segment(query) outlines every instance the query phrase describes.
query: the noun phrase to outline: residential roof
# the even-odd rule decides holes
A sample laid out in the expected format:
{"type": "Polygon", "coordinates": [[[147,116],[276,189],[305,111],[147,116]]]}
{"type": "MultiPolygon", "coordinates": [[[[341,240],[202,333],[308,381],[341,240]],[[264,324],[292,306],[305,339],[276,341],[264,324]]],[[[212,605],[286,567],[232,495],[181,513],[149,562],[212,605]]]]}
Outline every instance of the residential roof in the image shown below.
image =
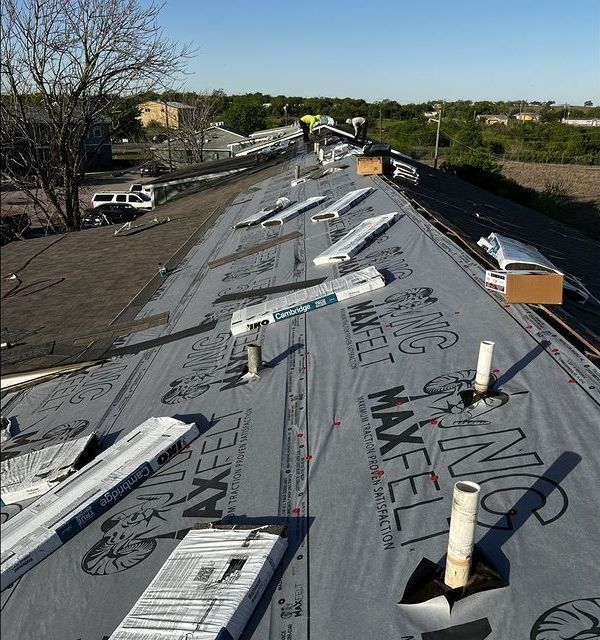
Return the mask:
{"type": "Polygon", "coordinates": [[[177,101],[173,101],[151,100],[147,100],[149,101],[144,101],[141,105],[153,103],[156,103],[164,105],[165,104],[171,107],[178,109],[194,109],[193,105],[189,105],[177,101]]]}
{"type": "MultiPolygon", "coordinates": [[[[3,455],[13,456],[94,431],[105,449],[152,416],[171,416],[200,426],[200,437],[3,592],[2,631],[7,639],[109,637],[191,526],[229,516],[234,522],[288,525],[288,550],[242,637],[275,640],[286,638],[479,638],[544,640],[552,630],[568,638],[592,630],[599,615],[596,568],[600,559],[595,538],[600,470],[595,453],[599,447],[600,371],[528,305],[509,305],[483,287],[484,266],[420,212],[408,193],[383,177],[357,175],[351,156],[329,166],[338,169],[292,188],[290,166],[237,195],[136,315],[140,320],[169,312],[169,321],[126,338],[119,345],[131,349],[104,364],[4,397],[2,412],[15,420],[19,433],[3,444],[3,455]],[[405,604],[425,559],[438,563],[445,555],[453,487],[457,480],[478,481],[482,496],[476,533],[477,546],[507,586],[470,595],[450,606],[442,596],[419,604],[405,604]],[[261,324],[234,338],[230,333],[232,312],[371,266],[385,276],[386,286],[341,302],[330,300],[308,312],[285,313],[277,323],[261,324]],[[325,207],[354,189],[374,188],[362,202],[328,222],[311,223],[314,208],[276,227],[233,230],[234,223],[286,196],[295,202],[326,195],[325,207]],[[312,260],[365,218],[397,211],[401,216],[392,226],[348,262],[318,266],[312,260]],[[492,395],[468,407],[461,393],[472,387],[480,340],[495,341],[492,395]],[[260,344],[266,366],[253,383],[240,379],[248,345],[260,344]]],[[[444,200],[443,184],[419,164],[424,192],[444,200]]],[[[316,161],[304,152],[292,160],[307,172],[316,161]]],[[[2,508],[3,518],[16,517],[20,507],[2,508]]]]}
{"type": "Polygon", "coordinates": [[[551,311],[586,335],[596,344],[600,344],[600,273],[597,268],[596,256],[600,254],[600,242],[541,213],[490,193],[441,171],[435,171],[423,164],[413,161],[419,172],[419,184],[402,183],[402,190],[421,206],[452,226],[464,238],[473,243],[492,232],[497,232],[534,246],[565,273],[576,286],[578,281],[585,295],[579,296],[567,291],[562,306],[552,306],[551,311]]]}

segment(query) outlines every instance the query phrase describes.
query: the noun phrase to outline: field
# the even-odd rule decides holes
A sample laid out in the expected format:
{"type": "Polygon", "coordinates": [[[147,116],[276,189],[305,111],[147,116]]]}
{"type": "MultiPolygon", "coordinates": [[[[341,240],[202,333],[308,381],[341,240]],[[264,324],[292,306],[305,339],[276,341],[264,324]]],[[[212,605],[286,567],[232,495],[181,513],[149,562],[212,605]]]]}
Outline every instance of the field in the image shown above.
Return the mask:
{"type": "Polygon", "coordinates": [[[502,165],[503,174],[523,186],[542,191],[553,184],[563,187],[567,197],[580,202],[596,202],[600,200],[600,166],[568,165],[525,163],[511,161],[504,161],[502,165]]]}

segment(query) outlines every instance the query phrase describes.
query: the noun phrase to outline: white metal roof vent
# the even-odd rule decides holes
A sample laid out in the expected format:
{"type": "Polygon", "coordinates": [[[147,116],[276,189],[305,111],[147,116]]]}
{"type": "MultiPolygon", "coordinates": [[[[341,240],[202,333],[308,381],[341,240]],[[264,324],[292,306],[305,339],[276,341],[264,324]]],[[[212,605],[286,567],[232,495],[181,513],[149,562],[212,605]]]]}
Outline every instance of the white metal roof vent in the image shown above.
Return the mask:
{"type": "Polygon", "coordinates": [[[278,226],[298,215],[316,206],[328,198],[325,196],[318,196],[309,198],[306,200],[298,203],[280,213],[270,217],[261,223],[262,227],[278,226]]]}
{"type": "Polygon", "coordinates": [[[385,232],[401,215],[397,212],[386,214],[365,219],[333,245],[313,259],[314,265],[319,265],[343,262],[349,260],[378,236],[385,232]]]}
{"type": "Polygon", "coordinates": [[[312,222],[318,222],[336,218],[353,207],[368,196],[373,190],[372,186],[362,189],[354,190],[348,193],[338,200],[325,210],[313,215],[311,218],[312,222]]]}

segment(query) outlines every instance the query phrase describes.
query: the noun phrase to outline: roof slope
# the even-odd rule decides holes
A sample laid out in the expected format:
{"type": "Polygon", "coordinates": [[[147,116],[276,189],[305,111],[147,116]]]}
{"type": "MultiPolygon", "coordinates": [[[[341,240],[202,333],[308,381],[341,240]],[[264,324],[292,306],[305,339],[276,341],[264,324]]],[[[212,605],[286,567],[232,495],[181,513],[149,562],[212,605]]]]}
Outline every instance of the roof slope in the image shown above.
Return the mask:
{"type": "MultiPolygon", "coordinates": [[[[5,399],[3,412],[16,417],[22,437],[9,441],[4,454],[13,455],[94,430],[107,446],[153,415],[168,415],[199,423],[203,435],[146,482],[3,593],[2,630],[8,640],[34,640],[41,636],[93,640],[110,635],[151,580],[187,529],[196,523],[232,515],[253,522],[287,522],[291,541],[278,578],[271,583],[244,637],[278,640],[282,638],[444,638],[443,629],[465,624],[463,638],[489,627],[495,640],[543,639],[544,619],[558,626],[556,608],[578,600],[577,611],[596,610],[598,550],[592,531],[596,530],[600,435],[595,426],[600,404],[600,372],[525,305],[506,305],[483,289],[483,268],[414,211],[407,200],[379,178],[357,176],[352,166],[292,188],[286,174],[264,180],[254,192],[240,194],[142,310],[141,317],[169,311],[169,323],[129,337],[128,345],[163,336],[212,320],[217,323],[203,333],[116,359],[86,373],[71,375],[5,399]],[[462,600],[451,613],[437,602],[416,606],[398,605],[411,575],[423,557],[437,562],[444,556],[453,484],[458,479],[476,480],[483,488],[477,540],[511,586],[462,600]],[[373,264],[389,280],[385,288],[233,337],[229,330],[232,311],[268,298],[265,289],[340,275],[373,264]],[[311,210],[279,227],[232,230],[233,223],[285,196],[297,201],[323,194],[333,201],[349,191],[369,186],[376,188],[368,198],[331,222],[310,223],[311,210]],[[366,217],[397,211],[401,218],[348,263],[315,267],[312,259],[366,217]],[[496,395],[484,403],[466,409],[458,393],[470,386],[481,339],[495,340],[494,370],[496,395]],[[239,380],[247,344],[258,343],[270,365],[253,384],[239,380]],[[296,231],[301,235],[247,256],[245,248],[296,231]],[[209,269],[208,263],[236,252],[245,257],[209,269]]],[[[591,627],[593,619],[579,613],[570,617],[576,631],[591,627]]]]}
{"type": "Polygon", "coordinates": [[[596,255],[600,255],[600,242],[541,213],[495,195],[476,186],[411,159],[410,163],[418,169],[419,180],[417,185],[401,180],[396,181],[412,203],[420,205],[428,212],[445,221],[454,229],[473,243],[493,232],[519,240],[535,247],[547,258],[575,282],[579,281],[590,295],[584,303],[579,297],[566,293],[562,307],[552,306],[552,311],[589,338],[597,346],[600,342],[600,272],[597,267],[596,255]]]}

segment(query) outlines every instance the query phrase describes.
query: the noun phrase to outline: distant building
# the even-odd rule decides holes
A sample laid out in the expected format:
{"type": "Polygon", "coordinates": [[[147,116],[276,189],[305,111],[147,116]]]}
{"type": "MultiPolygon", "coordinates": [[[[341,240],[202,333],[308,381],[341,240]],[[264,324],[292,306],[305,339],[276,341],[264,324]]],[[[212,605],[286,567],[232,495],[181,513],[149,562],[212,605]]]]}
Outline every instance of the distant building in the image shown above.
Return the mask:
{"type": "Polygon", "coordinates": [[[162,126],[175,129],[180,127],[193,115],[194,107],[180,102],[170,101],[165,102],[161,101],[147,101],[139,105],[140,114],[139,119],[143,127],[148,126],[152,121],[162,126]]]}
{"type": "MultiPolygon", "coordinates": [[[[87,137],[82,146],[82,151],[87,159],[87,169],[101,169],[111,167],[112,161],[111,119],[98,115],[91,126],[87,137]]],[[[52,131],[48,113],[41,107],[29,107],[27,110],[29,123],[33,126],[32,130],[34,138],[34,144],[37,149],[43,149],[47,147],[52,131]]],[[[9,144],[3,144],[0,164],[4,167],[11,158],[11,154],[19,148],[22,153],[25,144],[22,140],[18,143],[13,141],[9,144]]]]}
{"type": "Polygon", "coordinates": [[[245,139],[245,136],[239,132],[220,125],[208,128],[205,133],[204,154],[205,160],[214,160],[231,157],[233,155],[231,151],[231,146],[237,142],[245,139]]]}
{"type": "Polygon", "coordinates": [[[540,114],[532,112],[521,112],[511,116],[515,119],[522,121],[538,121],[540,118],[540,114]]]}
{"type": "Polygon", "coordinates": [[[486,114],[482,114],[477,116],[477,120],[482,121],[488,126],[500,124],[507,125],[509,120],[508,116],[504,114],[498,114],[492,115],[486,114]]]}
{"type": "Polygon", "coordinates": [[[561,121],[564,124],[572,126],[581,127],[600,127],[600,118],[583,119],[579,118],[562,118],[561,121]]]}
{"type": "MultiPolygon", "coordinates": [[[[232,146],[241,141],[247,138],[240,133],[222,126],[212,126],[204,131],[203,161],[217,160],[232,157],[232,146]]],[[[170,145],[171,149],[171,160],[176,166],[180,166],[192,163],[194,161],[185,145],[181,140],[171,139],[170,145]]],[[[168,162],[169,146],[166,141],[154,148],[155,156],[159,161],[168,162]]],[[[193,146],[196,148],[200,147],[198,140],[193,146]]]]}

